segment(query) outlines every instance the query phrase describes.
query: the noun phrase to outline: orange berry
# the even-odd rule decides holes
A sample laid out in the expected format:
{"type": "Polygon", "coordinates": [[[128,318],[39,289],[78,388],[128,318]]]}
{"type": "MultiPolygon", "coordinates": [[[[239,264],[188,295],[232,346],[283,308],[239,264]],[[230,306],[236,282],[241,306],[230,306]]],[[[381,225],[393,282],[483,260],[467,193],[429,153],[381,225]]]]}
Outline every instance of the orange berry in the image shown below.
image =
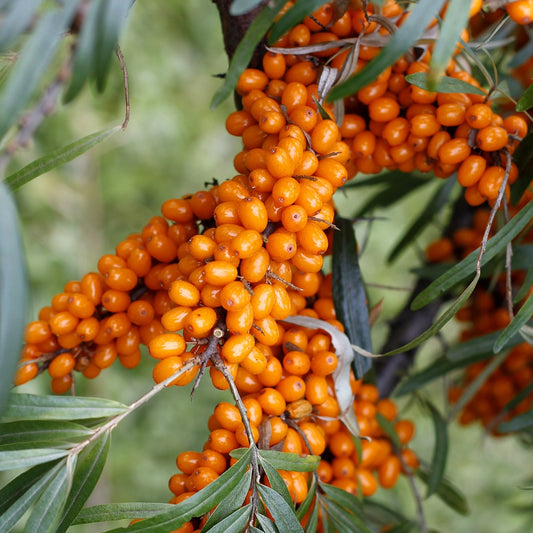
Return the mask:
{"type": "Polygon", "coordinates": [[[151,356],[157,359],[162,359],[173,356],[178,356],[184,353],[186,348],[186,344],[182,335],[175,333],[165,333],[167,334],[159,335],[151,340],[148,345],[149,351],[151,356]]]}
{"type": "Polygon", "coordinates": [[[508,133],[503,127],[497,126],[488,126],[479,130],[476,136],[476,142],[478,147],[482,150],[487,152],[500,150],[506,146],[508,142],[508,133]]]}
{"type": "Polygon", "coordinates": [[[68,374],[70,374],[75,367],[76,361],[72,354],[69,352],[65,352],[56,356],[50,363],[48,367],[48,371],[49,375],[53,378],[62,378],[68,374]]]}

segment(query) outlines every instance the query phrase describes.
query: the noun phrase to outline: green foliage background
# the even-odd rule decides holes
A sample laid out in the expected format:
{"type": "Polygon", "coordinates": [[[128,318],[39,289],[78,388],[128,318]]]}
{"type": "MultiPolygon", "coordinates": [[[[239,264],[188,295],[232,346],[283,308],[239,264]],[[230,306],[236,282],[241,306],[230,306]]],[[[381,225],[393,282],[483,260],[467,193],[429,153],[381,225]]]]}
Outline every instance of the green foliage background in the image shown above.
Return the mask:
{"type": "MultiPolygon", "coordinates": [[[[132,113],[130,127],[78,159],[33,181],[17,193],[31,282],[30,320],[66,282],[94,269],[100,255],[110,252],[127,234],[139,230],[167,198],[194,192],[214,177],[224,179],[233,176],[232,156],[239,150],[239,141],[225,133],[224,120],[232,108],[231,101],[210,112],[209,101],[221,82],[212,75],[224,72],[227,66],[216,7],[207,0],[181,0],[177,2],[136,2],[121,43],[129,72],[132,113]]],[[[206,379],[191,405],[188,390],[173,389],[164,392],[128,419],[115,431],[112,448],[104,474],[90,503],[138,501],[167,501],[170,495],[166,485],[169,477],[176,472],[175,456],[185,449],[200,449],[207,436],[207,419],[217,401],[228,396],[211,388],[206,379]]],[[[429,525],[443,532],[523,532],[524,517],[510,506],[517,502],[531,503],[531,497],[519,488],[528,483],[524,466],[528,459],[525,449],[513,438],[495,440],[484,437],[479,428],[451,428],[448,472],[455,483],[467,494],[472,511],[466,519],[455,514],[432,496],[426,507],[429,525]]],[[[73,104],[59,109],[40,129],[33,146],[16,157],[9,170],[14,171],[35,158],[90,133],[121,123],[123,115],[122,75],[117,63],[112,71],[103,97],[90,86],[73,104]]],[[[419,211],[432,193],[426,188],[413,194],[407,204],[382,213],[389,220],[373,223],[370,244],[362,257],[362,269],[370,282],[407,287],[414,281],[406,272],[417,256],[416,247],[392,268],[386,268],[384,259],[402,231],[401,219],[407,225],[410,213],[419,211]]],[[[151,387],[151,363],[146,356],[139,368],[128,371],[117,366],[103,372],[97,380],[77,379],[76,393],[111,398],[130,403],[151,387]]],[[[372,304],[384,297],[384,312],[375,330],[376,342],[386,334],[386,319],[399,309],[408,292],[370,289],[372,304]]],[[[417,419],[417,435],[413,447],[423,458],[431,458],[433,441],[431,421],[414,408],[408,414],[417,419]]],[[[406,510],[412,506],[407,482],[403,480],[394,491],[381,491],[377,498],[395,502],[406,510]]],[[[354,202],[361,206],[366,195],[358,191],[345,198],[337,194],[340,213],[351,216],[354,202]]],[[[23,387],[26,392],[49,392],[46,376],[23,387]]],[[[100,531],[105,527],[76,526],[71,531],[82,533],[100,531]]],[[[438,344],[431,340],[419,365],[428,360],[438,344]]],[[[443,391],[437,385],[430,392],[440,406],[443,391]]],[[[367,228],[365,224],[357,225],[359,241],[364,240],[367,228]]],[[[437,228],[418,244],[419,251],[437,232],[437,228]]]]}

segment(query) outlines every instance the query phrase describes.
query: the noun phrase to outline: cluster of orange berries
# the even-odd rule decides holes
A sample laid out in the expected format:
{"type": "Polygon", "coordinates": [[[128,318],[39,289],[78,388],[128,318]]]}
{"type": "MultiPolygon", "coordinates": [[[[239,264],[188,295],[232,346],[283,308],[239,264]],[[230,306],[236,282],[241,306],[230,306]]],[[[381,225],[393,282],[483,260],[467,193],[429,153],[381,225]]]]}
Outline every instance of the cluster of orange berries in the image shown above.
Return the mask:
{"type": "MultiPolygon", "coordinates": [[[[533,394],[529,394],[519,403],[510,410],[505,406],[524,389],[533,383],[533,347],[526,341],[512,348],[503,362],[488,378],[462,411],[459,420],[463,425],[479,420],[496,435],[495,424],[510,419],[521,413],[528,411],[533,404],[533,394]]],[[[457,320],[467,327],[461,331],[460,340],[462,342],[503,329],[509,325],[510,317],[507,305],[507,290],[505,274],[501,274],[495,284],[490,285],[482,280],[473,293],[469,303],[461,308],[456,315],[457,320]]],[[[444,237],[430,244],[426,251],[426,256],[430,262],[452,261],[464,258],[481,245],[490,214],[487,209],[477,209],[473,215],[471,226],[456,229],[450,238],[444,237]]],[[[482,360],[467,367],[461,381],[449,389],[449,400],[453,403],[457,402],[462,393],[489,364],[491,360],[482,360]]],[[[525,282],[525,270],[514,270],[511,274],[512,285],[516,292],[525,282]]],[[[533,198],[531,192],[527,191],[517,206],[510,206],[510,215],[514,215],[533,198]]],[[[533,242],[533,230],[530,229],[520,235],[521,242],[525,244],[533,242]]],[[[519,305],[519,307],[533,291],[531,287],[519,305]]]]}
{"type": "MultiPolygon", "coordinates": [[[[431,52],[429,48],[415,61],[404,56],[381,73],[377,79],[344,101],[346,111],[335,144],[327,147],[336,154],[329,158],[346,164],[349,179],[360,173],[377,174],[383,169],[409,171],[431,172],[445,179],[457,171],[459,182],[466,188],[465,197],[472,206],[495,200],[505,176],[506,161],[528,129],[527,121],[517,113],[504,118],[492,110],[486,96],[475,94],[430,92],[408,83],[406,75],[429,71],[431,52]]],[[[263,59],[263,70],[249,69],[244,73],[237,88],[243,96],[243,109],[228,118],[228,130],[235,135],[242,135],[245,149],[235,160],[236,169],[241,172],[267,168],[259,151],[268,152],[278,142],[274,137],[286,123],[298,125],[304,132],[310,133],[318,123],[315,100],[318,96],[318,79],[323,65],[342,70],[350,52],[330,44],[338,40],[375,34],[388,35],[387,27],[366,16],[378,15],[399,27],[410,14],[393,0],[388,0],[381,8],[368,4],[366,10],[349,8],[343,16],[331,24],[334,11],[330,4],[324,5],[278,40],[274,46],[288,49],[286,54],[268,52],[263,59]],[[323,43],[327,47],[310,57],[290,53],[291,49],[323,43]]],[[[360,72],[380,51],[380,47],[361,44],[354,72],[360,72]]],[[[479,83],[455,61],[451,60],[446,71],[447,75],[479,87],[479,83]]],[[[258,189],[272,187],[276,179],[261,172],[260,176],[251,178],[252,186],[256,180],[258,189]]],[[[517,178],[517,167],[512,163],[508,182],[510,186],[517,178]]],[[[480,11],[481,1],[471,3],[471,17],[480,11]]],[[[333,117],[333,107],[324,103],[323,108],[333,117]]],[[[326,155],[311,143],[310,148],[320,155],[326,155]]],[[[468,42],[468,31],[462,38],[468,42]]]]}
{"type": "MultiPolygon", "coordinates": [[[[414,435],[414,424],[408,419],[399,419],[396,405],[391,399],[379,399],[377,388],[371,384],[365,384],[351,376],[350,385],[354,398],[353,407],[362,434],[373,439],[361,441],[360,455],[354,442],[354,438],[339,420],[340,411],[331,376],[337,367],[338,360],[329,335],[316,330],[293,326],[284,333],[282,345],[269,349],[267,369],[246,383],[238,384],[254,439],[260,448],[299,454],[312,454],[322,456],[316,474],[322,482],[332,484],[355,495],[361,490],[362,496],[372,496],[380,484],[384,488],[394,487],[402,470],[418,467],[418,460],[413,451],[405,446],[414,435]],[[390,439],[380,426],[376,417],[378,412],[393,425],[403,448],[395,450],[390,439]]],[[[237,405],[221,401],[208,421],[209,435],[202,452],[184,451],[178,455],[176,461],[179,472],[170,477],[169,487],[173,495],[169,503],[179,503],[190,497],[216,479],[236,461],[228,455],[231,451],[249,445],[248,437],[237,405]]],[[[279,471],[296,507],[307,497],[311,472],[279,471]]],[[[314,302],[313,311],[322,319],[334,315],[333,304],[330,298],[321,297],[314,302]]],[[[209,514],[183,525],[183,532],[192,532],[207,520],[209,514]]],[[[263,483],[269,483],[264,475],[263,483]]]]}

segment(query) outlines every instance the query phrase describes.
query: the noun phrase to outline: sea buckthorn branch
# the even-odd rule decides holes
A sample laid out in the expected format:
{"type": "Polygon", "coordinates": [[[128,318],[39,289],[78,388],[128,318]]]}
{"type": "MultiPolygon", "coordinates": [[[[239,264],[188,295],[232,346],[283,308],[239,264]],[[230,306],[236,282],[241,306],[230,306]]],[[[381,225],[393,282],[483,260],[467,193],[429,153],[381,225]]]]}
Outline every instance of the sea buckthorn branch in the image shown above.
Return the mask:
{"type": "Polygon", "coordinates": [[[124,95],[125,103],[125,114],[124,119],[122,125],[122,130],[126,129],[129,122],[130,116],[130,108],[129,85],[129,80],[127,68],[125,60],[121,48],[117,45],[115,52],[120,64],[120,66],[123,76],[124,95]]]}
{"type": "Polygon", "coordinates": [[[18,149],[26,147],[37,130],[45,118],[54,112],[56,107],[58,98],[70,76],[70,71],[72,60],[72,53],[71,51],[61,66],[57,75],[48,85],[44,90],[41,98],[38,103],[21,118],[17,127],[18,129],[16,136],[7,145],[0,153],[0,176],[3,176],[8,165],[13,155],[18,149]]]}
{"type": "Polygon", "coordinates": [[[428,533],[428,527],[423,506],[422,496],[415,482],[413,469],[407,463],[401,453],[397,453],[397,456],[399,459],[410,486],[415,502],[418,519],[418,525],[420,529],[420,533],[428,533]]]}

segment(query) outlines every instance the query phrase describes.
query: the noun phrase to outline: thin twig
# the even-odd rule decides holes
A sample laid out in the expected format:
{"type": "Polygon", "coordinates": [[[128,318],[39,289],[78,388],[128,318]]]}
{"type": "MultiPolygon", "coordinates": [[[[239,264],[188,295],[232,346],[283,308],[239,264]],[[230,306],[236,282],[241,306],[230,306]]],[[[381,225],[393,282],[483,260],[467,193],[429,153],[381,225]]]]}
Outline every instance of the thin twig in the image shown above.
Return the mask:
{"type": "Polygon", "coordinates": [[[129,81],[128,73],[123,54],[120,47],[117,44],[116,50],[116,54],[120,64],[123,75],[124,94],[125,100],[125,116],[124,120],[122,124],[122,130],[125,130],[129,122],[130,114],[129,81]]]}
{"type": "Polygon", "coordinates": [[[397,455],[401,463],[411,487],[412,492],[415,499],[416,505],[417,513],[419,520],[420,533],[427,533],[428,530],[423,507],[422,502],[422,498],[414,480],[412,469],[407,465],[400,452],[397,455]]]}

